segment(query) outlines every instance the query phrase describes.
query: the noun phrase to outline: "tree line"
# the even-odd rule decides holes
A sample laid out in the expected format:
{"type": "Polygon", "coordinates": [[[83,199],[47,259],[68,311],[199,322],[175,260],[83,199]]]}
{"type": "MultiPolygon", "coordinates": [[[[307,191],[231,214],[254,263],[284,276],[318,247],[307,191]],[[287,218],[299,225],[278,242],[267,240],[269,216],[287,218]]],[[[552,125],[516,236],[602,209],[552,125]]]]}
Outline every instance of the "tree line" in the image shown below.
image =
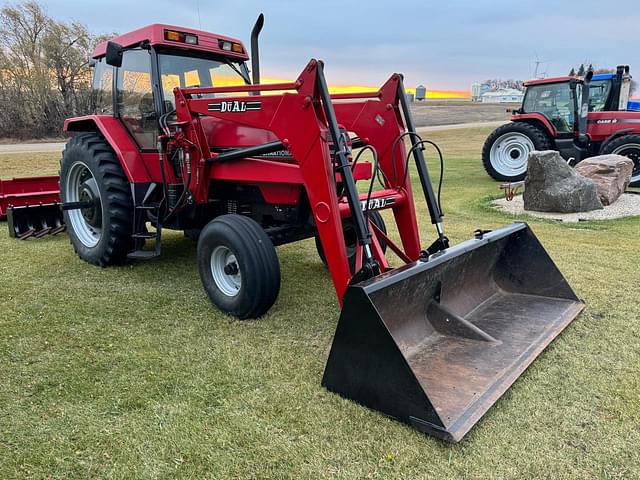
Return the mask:
{"type": "Polygon", "coordinates": [[[48,16],[41,4],[30,0],[19,3],[7,5],[0,9],[0,138],[35,138],[60,136],[65,118],[90,112],[91,71],[89,61],[95,45],[105,37],[92,35],[86,26],[78,22],[67,22],[55,20],[48,16]]]}

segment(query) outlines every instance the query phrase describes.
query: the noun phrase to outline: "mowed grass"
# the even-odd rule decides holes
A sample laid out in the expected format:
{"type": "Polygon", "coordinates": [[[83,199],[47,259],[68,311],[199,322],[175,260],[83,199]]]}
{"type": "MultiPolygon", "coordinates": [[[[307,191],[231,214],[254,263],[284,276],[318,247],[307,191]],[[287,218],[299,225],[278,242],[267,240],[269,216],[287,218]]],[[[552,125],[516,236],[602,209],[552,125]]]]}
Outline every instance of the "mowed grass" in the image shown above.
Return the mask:
{"type": "MultiPolygon", "coordinates": [[[[319,384],[340,310],[331,283],[311,240],[278,248],[282,271],[282,291],[270,314],[257,321],[236,321],[211,307],[203,291],[195,266],[196,245],[178,233],[166,233],[161,259],[104,270],[78,260],[65,235],[21,242],[8,239],[4,222],[0,238],[0,478],[503,478],[640,478],[640,217],[614,221],[564,224],[528,218],[530,224],[587,308],[493,407],[459,445],[446,444],[324,390],[319,384]]],[[[454,244],[470,237],[475,228],[494,228],[517,219],[487,208],[488,198],[500,195],[498,184],[487,177],[479,161],[480,149],[488,128],[431,133],[429,138],[439,143],[447,157],[443,199],[446,229],[454,244]]],[[[57,172],[57,156],[0,155],[0,177],[57,172]]],[[[421,198],[417,199],[423,232],[431,230],[421,198]]],[[[439,170],[431,154],[434,178],[439,170]]]]}

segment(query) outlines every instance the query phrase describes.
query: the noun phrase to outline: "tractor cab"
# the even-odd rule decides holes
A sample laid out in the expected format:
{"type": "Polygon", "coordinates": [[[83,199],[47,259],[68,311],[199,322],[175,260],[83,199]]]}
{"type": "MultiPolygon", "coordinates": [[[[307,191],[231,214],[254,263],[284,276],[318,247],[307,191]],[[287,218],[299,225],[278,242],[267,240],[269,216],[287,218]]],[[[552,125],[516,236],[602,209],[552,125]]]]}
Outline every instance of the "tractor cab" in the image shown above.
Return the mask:
{"type": "Polygon", "coordinates": [[[574,78],[559,78],[546,81],[528,82],[522,107],[519,113],[538,113],[543,115],[559,133],[571,133],[574,129],[575,121],[577,117],[575,113],[579,105],[579,96],[581,96],[582,84],[574,78]]]}
{"type": "Polygon", "coordinates": [[[617,72],[597,75],[589,74],[585,77],[562,77],[534,80],[525,83],[526,89],[522,107],[518,113],[538,113],[546,117],[560,135],[579,131],[580,125],[576,122],[582,111],[588,104],[588,112],[606,112],[634,110],[635,102],[629,102],[631,79],[628,66],[617,66],[617,72]]]}
{"type": "Polygon", "coordinates": [[[158,133],[158,120],[161,115],[175,110],[174,88],[231,86],[251,84],[246,63],[248,56],[242,43],[233,39],[210,33],[164,25],[154,24],[99,44],[94,53],[93,110],[96,115],[112,115],[120,120],[141,150],[155,150],[158,133]]]}
{"type": "Polygon", "coordinates": [[[629,66],[618,66],[615,73],[598,74],[593,76],[590,85],[589,112],[616,111],[623,111],[638,110],[637,102],[630,101],[631,82],[632,78],[629,73],[629,66]]]}

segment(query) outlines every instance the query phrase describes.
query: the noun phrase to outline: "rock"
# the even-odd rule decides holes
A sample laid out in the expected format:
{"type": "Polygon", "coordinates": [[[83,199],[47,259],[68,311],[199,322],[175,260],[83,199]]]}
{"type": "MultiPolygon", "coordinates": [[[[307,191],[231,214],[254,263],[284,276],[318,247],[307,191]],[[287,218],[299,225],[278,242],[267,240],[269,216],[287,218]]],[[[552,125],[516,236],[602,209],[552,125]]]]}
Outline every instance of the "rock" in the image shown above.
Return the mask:
{"type": "Polygon", "coordinates": [[[545,212],[573,213],[589,211],[604,208],[599,199],[596,186],[594,182],[578,173],[566,163],[557,151],[534,151],[529,154],[527,174],[525,180],[525,190],[523,195],[524,209],[545,212]]]}
{"type": "Polygon", "coordinates": [[[634,164],[632,160],[624,156],[613,154],[609,154],[588,158],[582,161],[575,167],[576,171],[585,177],[591,179],[596,185],[600,200],[603,205],[610,205],[616,201],[624,192],[629,184],[633,169],[634,164]]]}

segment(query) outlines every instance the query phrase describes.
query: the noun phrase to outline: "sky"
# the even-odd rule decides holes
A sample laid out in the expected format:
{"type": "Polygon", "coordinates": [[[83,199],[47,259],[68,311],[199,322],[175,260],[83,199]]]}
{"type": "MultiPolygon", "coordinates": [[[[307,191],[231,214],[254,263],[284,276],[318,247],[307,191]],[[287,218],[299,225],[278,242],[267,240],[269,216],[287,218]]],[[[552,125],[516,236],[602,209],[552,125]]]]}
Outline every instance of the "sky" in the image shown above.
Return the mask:
{"type": "Polygon", "coordinates": [[[637,43],[637,31],[640,26],[640,3],[636,0],[538,0],[534,2],[450,0],[430,1],[406,0],[402,2],[372,0],[368,1],[220,0],[106,0],[91,2],[84,0],[40,0],[49,15],[59,20],[78,20],[86,24],[93,33],[125,32],[152,23],[166,23],[210,31],[240,38],[248,48],[250,31],[259,13],[265,13],[265,25],[261,37],[261,69],[264,78],[295,79],[310,58],[323,59],[329,83],[336,85],[380,85],[394,72],[404,73],[406,86],[425,85],[428,90],[469,90],[471,83],[491,78],[516,79],[533,78],[536,60],[541,61],[539,72],[549,76],[566,75],[572,67],[586,61],[600,67],[613,67],[622,63],[640,67],[640,50],[637,43]]]}

